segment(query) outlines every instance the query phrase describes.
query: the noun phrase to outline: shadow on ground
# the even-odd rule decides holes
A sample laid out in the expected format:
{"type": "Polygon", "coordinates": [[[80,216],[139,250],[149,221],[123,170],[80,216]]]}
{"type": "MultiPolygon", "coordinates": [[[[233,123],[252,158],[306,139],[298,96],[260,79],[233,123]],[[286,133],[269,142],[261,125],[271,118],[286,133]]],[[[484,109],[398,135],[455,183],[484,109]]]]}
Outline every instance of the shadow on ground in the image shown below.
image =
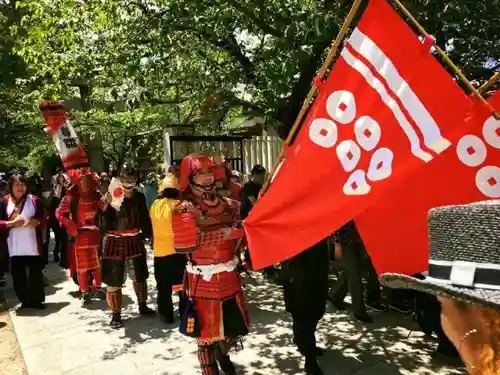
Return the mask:
{"type": "MultiPolygon", "coordinates": [[[[370,325],[362,324],[355,320],[349,312],[339,312],[329,306],[325,315],[318,328],[317,338],[319,345],[327,349],[320,362],[327,375],[369,374],[418,374],[429,375],[466,374],[461,363],[432,357],[437,343],[424,337],[409,317],[389,312],[373,315],[375,323],[370,325]]],[[[96,300],[84,310],[76,309],[67,312],[84,323],[85,331],[91,333],[103,333],[116,335],[111,346],[97,355],[103,362],[143,355],[145,347],[154,343],[154,351],[149,351],[147,359],[161,366],[154,374],[176,375],[175,369],[168,370],[171,364],[181,361],[183,366],[196,366],[196,340],[183,337],[178,333],[178,324],[166,325],[155,316],[140,316],[135,296],[129,287],[124,292],[123,301],[124,328],[117,332],[110,328],[106,300],[96,300]]],[[[252,325],[251,332],[244,340],[244,350],[231,355],[239,369],[238,374],[255,375],[288,375],[301,374],[302,360],[291,340],[291,318],[285,313],[281,288],[265,282],[259,274],[253,274],[251,279],[245,278],[245,293],[252,325]]],[[[63,270],[52,270],[48,292],[60,294],[59,284],[67,279],[63,270]]],[[[69,298],[71,302],[48,304],[47,309],[39,312],[40,316],[57,312],[68,304],[81,303],[76,299],[69,298]]],[[[152,271],[148,281],[150,306],[156,308],[156,288],[152,271]]],[[[67,285],[64,294],[68,293],[67,285]]]]}

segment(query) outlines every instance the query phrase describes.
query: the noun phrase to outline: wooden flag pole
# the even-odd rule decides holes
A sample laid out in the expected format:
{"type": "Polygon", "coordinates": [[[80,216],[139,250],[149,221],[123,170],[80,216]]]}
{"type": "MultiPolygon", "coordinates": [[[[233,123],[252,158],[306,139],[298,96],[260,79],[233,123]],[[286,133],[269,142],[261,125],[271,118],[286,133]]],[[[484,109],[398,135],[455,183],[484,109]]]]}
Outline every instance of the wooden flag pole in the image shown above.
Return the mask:
{"type": "MultiPolygon", "coordinates": [[[[462,72],[452,61],[442,49],[438,45],[434,43],[433,46],[446,63],[450,66],[457,75],[460,80],[464,83],[471,93],[472,93],[482,102],[486,105],[489,105],[486,100],[476,88],[472,84],[465,76],[462,72]]],[[[423,27],[412,15],[404,5],[398,0],[391,0],[394,4],[408,19],[419,31],[424,37],[430,36],[423,27]]]]}
{"type": "Polygon", "coordinates": [[[500,72],[496,72],[490,79],[481,86],[478,90],[481,94],[483,94],[498,80],[500,80],[500,72]]]}
{"type": "MultiPolygon", "coordinates": [[[[308,109],[313,102],[313,99],[318,90],[317,86],[313,85],[310,90],[292,127],[288,134],[284,144],[278,157],[274,163],[269,174],[266,182],[261,190],[262,195],[266,192],[269,186],[273,176],[278,166],[285,156],[285,149],[291,142],[295,134],[299,128],[308,109]]],[[[324,62],[315,78],[319,80],[323,79],[332,61],[337,55],[339,48],[347,33],[349,28],[363,0],[355,0],[336,38],[333,43],[329,52],[324,62]]]]}
{"type": "MultiPolygon", "coordinates": [[[[490,87],[498,80],[500,80],[500,72],[496,72],[490,79],[481,86],[478,90],[481,94],[485,94],[490,87]]],[[[493,116],[496,120],[500,120],[500,111],[493,111],[493,116]]]]}

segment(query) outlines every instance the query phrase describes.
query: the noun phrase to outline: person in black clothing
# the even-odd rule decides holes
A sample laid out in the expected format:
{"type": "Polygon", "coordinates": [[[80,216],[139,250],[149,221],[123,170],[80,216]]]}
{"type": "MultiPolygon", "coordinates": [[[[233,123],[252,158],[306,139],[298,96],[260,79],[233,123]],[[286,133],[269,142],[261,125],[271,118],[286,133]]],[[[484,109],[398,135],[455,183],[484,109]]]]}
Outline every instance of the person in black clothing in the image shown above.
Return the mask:
{"type": "Polygon", "coordinates": [[[319,320],[324,316],[328,294],[329,251],[328,246],[329,239],[324,239],[315,245],[283,263],[282,268],[283,287],[286,310],[292,315],[293,325],[293,340],[299,351],[305,358],[305,374],[310,375],[322,375],[323,373],[317,361],[317,357],[322,355],[322,349],[317,348],[315,334],[319,320]]]}
{"type": "Polygon", "coordinates": [[[255,165],[251,172],[251,180],[244,184],[243,189],[240,196],[241,201],[240,212],[241,218],[244,219],[247,217],[255,202],[257,201],[259,193],[263,186],[265,179],[267,171],[263,166],[259,165],[255,165]]]}
{"type": "MultiPolygon", "coordinates": [[[[404,290],[408,293],[411,293],[414,301],[414,309],[415,317],[422,331],[429,337],[436,333],[438,341],[438,346],[436,352],[445,356],[456,358],[459,354],[456,348],[446,335],[443,330],[441,323],[441,306],[435,295],[416,291],[404,290]]],[[[421,274],[413,275],[417,279],[423,280],[424,278],[421,274]]]]}
{"type": "MultiPolygon", "coordinates": [[[[244,184],[240,196],[241,201],[240,212],[241,219],[243,220],[249,215],[250,211],[257,200],[260,192],[264,184],[267,171],[263,166],[259,165],[255,165],[251,172],[251,180],[244,184]]],[[[263,276],[268,279],[272,279],[275,270],[273,266],[262,269],[263,276]]]]}
{"type": "Polygon", "coordinates": [[[342,227],[335,233],[334,238],[335,246],[339,249],[342,254],[342,274],[333,286],[329,294],[329,298],[337,309],[341,310],[345,309],[344,300],[349,289],[351,294],[354,316],[359,320],[366,323],[373,323],[372,319],[368,314],[366,310],[362,280],[362,273],[365,268],[368,274],[367,285],[367,304],[374,310],[380,311],[385,310],[381,304],[381,293],[377,275],[362,242],[356,227],[354,221],[350,221],[342,227]]]}

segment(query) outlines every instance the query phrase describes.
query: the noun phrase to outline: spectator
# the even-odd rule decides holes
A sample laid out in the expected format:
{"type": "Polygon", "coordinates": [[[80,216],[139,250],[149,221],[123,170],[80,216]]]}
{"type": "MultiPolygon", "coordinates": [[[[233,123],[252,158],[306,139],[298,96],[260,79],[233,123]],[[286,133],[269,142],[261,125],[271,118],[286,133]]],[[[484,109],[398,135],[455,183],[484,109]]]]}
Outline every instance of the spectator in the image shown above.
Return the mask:
{"type": "Polygon", "coordinates": [[[309,375],[322,375],[323,373],[317,361],[317,357],[322,355],[323,350],[316,346],[315,334],[319,320],[324,316],[328,292],[329,253],[327,244],[330,239],[325,239],[315,245],[283,263],[282,268],[283,287],[286,310],[292,315],[293,325],[293,340],[301,354],[305,359],[305,372],[309,375]]]}
{"type": "MultiPolygon", "coordinates": [[[[262,188],[265,181],[267,171],[263,166],[259,165],[255,165],[251,172],[251,180],[245,183],[240,194],[241,205],[240,209],[240,213],[242,220],[246,218],[249,214],[253,206],[257,200],[260,192],[262,188]]],[[[277,278],[275,270],[273,266],[263,268],[262,272],[265,278],[270,281],[275,282],[277,278]]]]}
{"type": "Polygon", "coordinates": [[[244,219],[247,217],[251,209],[258,198],[260,190],[262,189],[265,179],[267,171],[263,166],[259,165],[255,165],[251,172],[251,178],[249,182],[245,183],[241,192],[240,196],[242,204],[241,205],[241,218],[244,219]]]}
{"type": "Polygon", "coordinates": [[[45,297],[43,276],[44,260],[42,254],[42,234],[45,224],[45,211],[41,202],[38,198],[28,193],[28,180],[22,175],[17,174],[10,177],[9,185],[10,194],[0,201],[0,228],[4,242],[3,247],[7,248],[10,259],[14,290],[21,303],[22,308],[32,307],[40,309],[44,308],[45,297]]]}
{"type": "MultiPolygon", "coordinates": [[[[4,234],[0,230],[0,287],[4,287],[6,283],[6,279],[5,275],[8,270],[8,251],[6,247],[6,239],[3,238],[4,234]]],[[[0,201],[4,199],[4,198],[8,193],[8,183],[4,180],[0,180],[0,201]]]]}
{"type": "Polygon", "coordinates": [[[459,352],[470,374],[492,375],[500,373],[500,278],[498,274],[500,267],[500,253],[498,249],[500,238],[500,228],[498,220],[500,216],[500,203],[498,200],[474,203],[466,205],[441,207],[431,210],[428,216],[430,251],[429,270],[423,281],[414,277],[398,274],[385,274],[381,276],[382,284],[392,288],[411,289],[437,296],[441,304],[441,322],[443,330],[459,352]]]}
{"type": "MultiPolygon", "coordinates": [[[[161,183],[158,189],[158,198],[154,201],[150,211],[153,231],[154,267],[157,290],[158,315],[163,322],[169,324],[174,323],[174,311],[172,299],[173,287],[182,284],[187,259],[185,255],[175,253],[173,238],[172,221],[172,211],[179,203],[180,193],[177,180],[173,174],[168,173],[161,183]]],[[[178,292],[179,300],[178,308],[181,315],[184,312],[185,300],[182,292],[178,292]]]]}
{"type": "Polygon", "coordinates": [[[378,281],[376,273],[367,254],[354,222],[350,221],[341,228],[335,234],[335,240],[336,254],[341,254],[342,270],[342,274],[332,287],[329,298],[337,309],[341,310],[345,309],[344,300],[349,289],[351,295],[354,313],[355,318],[366,323],[372,323],[372,319],[368,314],[366,310],[366,304],[372,309],[378,311],[383,311],[384,307],[381,304],[381,298],[380,285],[378,281]],[[367,286],[368,302],[365,304],[362,280],[363,268],[367,268],[368,274],[367,286]]]}

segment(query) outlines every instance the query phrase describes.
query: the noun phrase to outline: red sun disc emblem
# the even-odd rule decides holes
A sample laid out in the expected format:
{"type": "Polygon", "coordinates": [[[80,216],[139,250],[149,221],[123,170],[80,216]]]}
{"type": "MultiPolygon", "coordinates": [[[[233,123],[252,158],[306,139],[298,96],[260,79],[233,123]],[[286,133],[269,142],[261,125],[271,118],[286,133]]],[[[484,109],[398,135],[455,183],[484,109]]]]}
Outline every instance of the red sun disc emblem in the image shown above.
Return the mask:
{"type": "Polygon", "coordinates": [[[113,192],[113,196],[116,200],[117,199],[121,197],[123,193],[123,189],[121,188],[116,188],[113,192]]]}

